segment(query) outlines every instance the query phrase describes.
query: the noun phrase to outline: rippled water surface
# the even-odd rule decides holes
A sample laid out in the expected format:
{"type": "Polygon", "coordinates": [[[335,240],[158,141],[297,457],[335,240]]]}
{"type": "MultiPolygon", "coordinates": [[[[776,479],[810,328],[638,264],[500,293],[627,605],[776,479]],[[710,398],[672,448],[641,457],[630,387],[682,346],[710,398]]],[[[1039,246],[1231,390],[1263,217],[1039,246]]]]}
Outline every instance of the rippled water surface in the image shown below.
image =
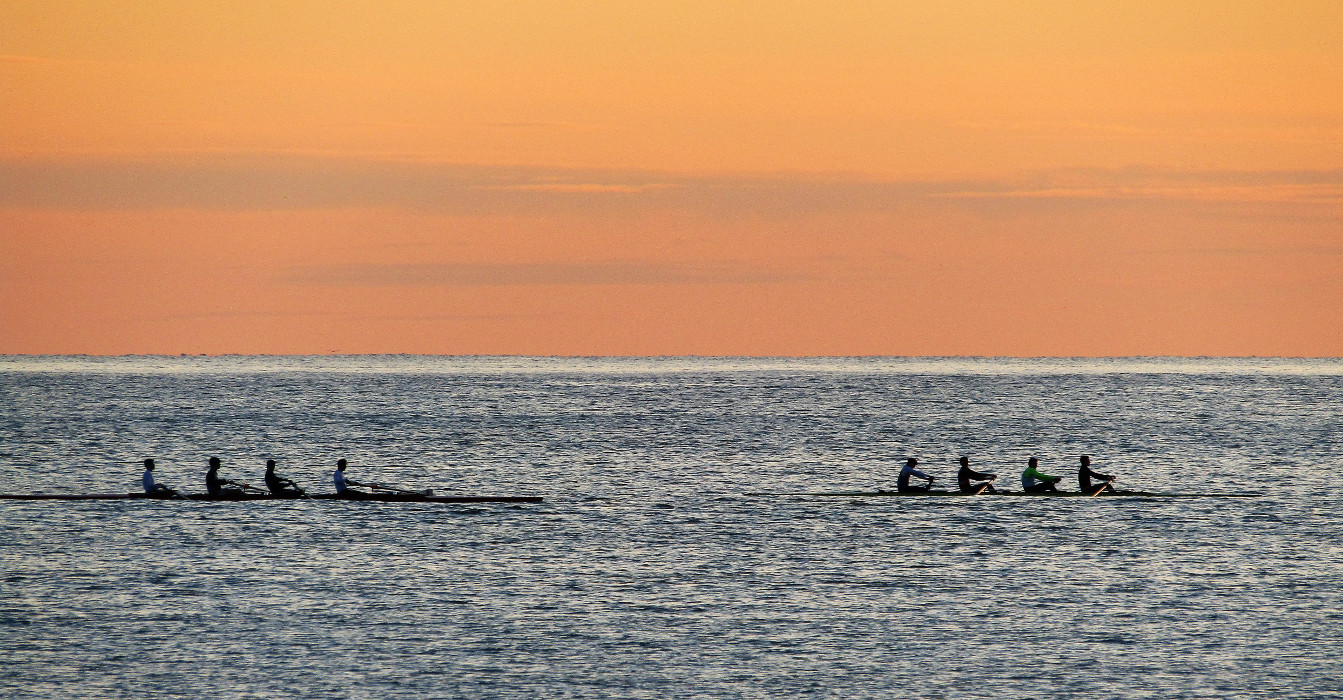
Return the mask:
{"type": "Polygon", "coordinates": [[[330,465],[345,456],[352,478],[456,494],[544,495],[544,504],[395,504],[334,502],[0,501],[0,698],[150,698],[921,697],[1314,698],[1343,695],[1343,515],[1334,486],[1343,470],[1343,360],[621,359],[363,357],[0,357],[0,492],[121,493],[138,489],[141,459],[156,457],[160,482],[199,492],[208,456],[223,458],[223,476],[259,484],[265,458],[312,491],[330,491],[330,465]],[[1047,472],[1071,477],[1083,452],[1124,488],[1183,493],[1261,492],[1255,499],[829,498],[778,494],[890,488],[906,455],[949,482],[961,453],[1013,483],[1032,454],[1047,472]]]}

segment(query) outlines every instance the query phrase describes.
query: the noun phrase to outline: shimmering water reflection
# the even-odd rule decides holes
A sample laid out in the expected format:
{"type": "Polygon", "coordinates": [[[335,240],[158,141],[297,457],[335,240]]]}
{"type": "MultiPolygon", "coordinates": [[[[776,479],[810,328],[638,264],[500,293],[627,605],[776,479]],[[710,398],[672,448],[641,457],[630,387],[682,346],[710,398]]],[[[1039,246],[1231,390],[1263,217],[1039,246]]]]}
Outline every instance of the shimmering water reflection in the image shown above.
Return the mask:
{"type": "MultiPolygon", "coordinates": [[[[156,455],[162,480],[196,485],[211,454],[224,457],[226,473],[259,481],[261,459],[274,456],[284,472],[320,492],[335,456],[348,456],[360,476],[446,492],[541,493],[543,505],[431,505],[324,502],[226,503],[112,501],[0,503],[0,696],[20,698],[204,697],[495,698],[568,697],[932,697],[1317,698],[1340,694],[1343,516],[1328,488],[1343,463],[1343,378],[1328,361],[1317,373],[1279,367],[1208,371],[1055,371],[1052,359],[1031,371],[830,371],[805,362],[738,360],[745,367],[658,368],[659,360],[602,360],[452,359],[435,371],[385,370],[383,358],[282,358],[263,368],[202,368],[232,359],[151,358],[139,372],[126,357],[113,369],[61,358],[40,371],[14,361],[0,369],[0,483],[5,491],[127,491],[138,480],[137,458],[156,455]],[[1260,499],[865,499],[743,495],[891,486],[899,459],[911,453],[948,480],[959,453],[1012,477],[1031,453],[1061,474],[1083,450],[1130,485],[1158,491],[1264,491],[1260,499]]],[[[389,361],[435,365],[438,357],[389,361]]]]}

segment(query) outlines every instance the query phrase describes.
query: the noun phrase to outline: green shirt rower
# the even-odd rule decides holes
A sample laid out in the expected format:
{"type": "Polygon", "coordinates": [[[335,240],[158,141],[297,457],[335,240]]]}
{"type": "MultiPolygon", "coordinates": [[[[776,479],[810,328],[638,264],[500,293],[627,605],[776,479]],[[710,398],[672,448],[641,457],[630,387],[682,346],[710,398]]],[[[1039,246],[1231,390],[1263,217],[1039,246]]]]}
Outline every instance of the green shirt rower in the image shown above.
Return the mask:
{"type": "Polygon", "coordinates": [[[1028,468],[1021,474],[1023,490],[1028,493],[1059,492],[1055,485],[1062,478],[1045,474],[1038,470],[1038,460],[1035,456],[1028,459],[1028,468]]]}

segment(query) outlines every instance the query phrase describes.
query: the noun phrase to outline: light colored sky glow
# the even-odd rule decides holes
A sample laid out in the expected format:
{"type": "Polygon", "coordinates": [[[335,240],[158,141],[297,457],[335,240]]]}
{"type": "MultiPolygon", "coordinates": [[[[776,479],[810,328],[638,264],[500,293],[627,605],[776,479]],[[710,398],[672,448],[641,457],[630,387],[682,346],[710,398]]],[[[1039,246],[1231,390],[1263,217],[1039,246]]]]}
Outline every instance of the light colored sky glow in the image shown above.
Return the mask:
{"type": "Polygon", "coordinates": [[[1343,355],[1343,5],[1332,2],[985,2],[565,2],[479,3],[316,2],[120,4],[15,0],[0,12],[0,353],[291,353],[368,352],[621,355],[1343,355]]]}

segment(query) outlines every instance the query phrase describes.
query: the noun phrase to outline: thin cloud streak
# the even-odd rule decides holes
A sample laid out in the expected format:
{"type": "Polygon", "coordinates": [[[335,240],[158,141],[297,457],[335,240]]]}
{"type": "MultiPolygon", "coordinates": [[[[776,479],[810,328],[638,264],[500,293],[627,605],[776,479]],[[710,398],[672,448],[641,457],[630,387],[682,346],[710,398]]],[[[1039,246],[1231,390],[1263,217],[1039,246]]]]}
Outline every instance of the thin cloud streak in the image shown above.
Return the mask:
{"type": "Polygon", "coordinates": [[[548,314],[531,313],[505,314],[449,314],[401,315],[363,314],[340,312],[302,311],[230,310],[194,312],[138,317],[159,320],[180,320],[246,318],[258,319],[277,318],[331,318],[347,320],[401,321],[408,322],[480,322],[548,318],[548,314]]]}
{"type": "Polygon", "coordinates": [[[1343,256],[1343,247],[1313,246],[1286,246],[1284,247],[1235,248],[1192,248],[1180,249],[1176,248],[1133,251],[1131,255],[1169,256],[1174,255],[1220,257],[1273,257],[1296,256],[1343,256]]]}
{"type": "Polygon", "coordinates": [[[1031,190],[971,191],[936,193],[929,196],[950,199],[1067,199],[1116,201],[1139,200],[1216,202],[1332,204],[1343,203],[1343,184],[1323,183],[1311,185],[1298,184],[1253,186],[1129,187],[1103,188],[1048,188],[1031,190]]]}
{"type": "Polygon", "coordinates": [[[676,188],[680,186],[668,183],[652,183],[639,185],[590,183],[544,183],[540,184],[507,185],[501,186],[486,186],[479,189],[489,190],[527,192],[584,193],[600,193],[633,194],[676,188]]]}
{"type": "Polygon", "coordinates": [[[460,287],[501,286],[633,286],[668,285],[779,284],[800,281],[805,277],[795,273],[741,266],[711,266],[621,262],[597,263],[540,263],[518,264],[470,263],[406,264],[365,264],[302,266],[293,268],[280,280],[289,284],[333,286],[437,286],[460,287]]]}
{"type": "Polygon", "coordinates": [[[975,206],[974,201],[1018,202],[1024,206],[1032,200],[1129,203],[1134,201],[1259,203],[1328,208],[1343,203],[1343,170],[1188,172],[1149,169],[1071,170],[971,180],[918,179],[890,181],[799,174],[691,176],[649,171],[448,164],[277,154],[202,154],[139,160],[95,159],[0,159],[0,207],[81,210],[193,209],[230,211],[389,208],[459,215],[546,215],[558,213],[636,213],[657,210],[689,210],[724,216],[821,212],[877,212],[936,202],[975,206]]]}

